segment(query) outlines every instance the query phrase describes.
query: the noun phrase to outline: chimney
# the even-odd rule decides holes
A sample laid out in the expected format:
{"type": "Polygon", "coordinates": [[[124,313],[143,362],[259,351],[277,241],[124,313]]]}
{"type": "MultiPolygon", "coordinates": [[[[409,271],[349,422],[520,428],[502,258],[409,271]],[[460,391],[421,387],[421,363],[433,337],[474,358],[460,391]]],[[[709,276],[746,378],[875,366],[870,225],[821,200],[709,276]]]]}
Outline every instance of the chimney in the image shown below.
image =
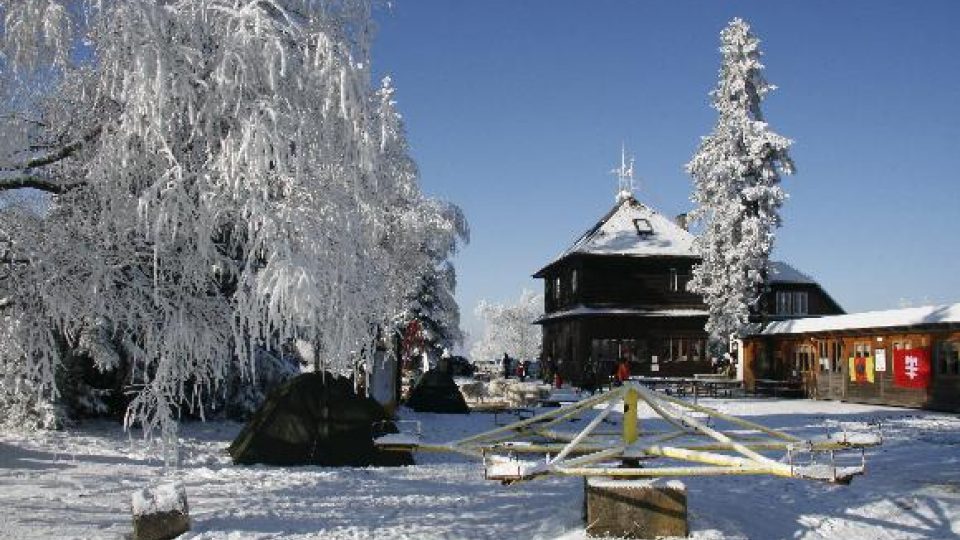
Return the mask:
{"type": "Polygon", "coordinates": [[[688,220],[688,213],[681,213],[675,217],[675,223],[684,230],[686,231],[690,230],[688,228],[689,223],[688,220]]]}

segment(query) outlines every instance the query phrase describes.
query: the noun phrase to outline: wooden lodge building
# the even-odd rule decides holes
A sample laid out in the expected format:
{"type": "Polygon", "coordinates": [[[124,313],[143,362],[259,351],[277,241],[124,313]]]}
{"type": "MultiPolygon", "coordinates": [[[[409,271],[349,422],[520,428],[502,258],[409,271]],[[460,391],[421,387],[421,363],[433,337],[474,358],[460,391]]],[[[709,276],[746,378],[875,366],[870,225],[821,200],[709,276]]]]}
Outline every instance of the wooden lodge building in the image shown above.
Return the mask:
{"type": "Polygon", "coordinates": [[[745,385],[751,389],[764,380],[795,381],[801,384],[804,394],[811,398],[924,408],[960,412],[960,304],[954,304],[782,321],[771,323],[759,334],[744,339],[742,355],[745,385]]]}
{"type": "MultiPolygon", "coordinates": [[[[686,230],[683,216],[674,221],[636,200],[629,191],[621,191],[613,208],[557,258],[536,272],[533,277],[544,280],[545,314],[535,322],[543,328],[542,358],[548,369],[556,369],[564,379],[578,385],[595,375],[602,381],[613,372],[617,358],[628,359],[633,376],[686,376],[713,371],[707,352],[706,309],[700,296],[686,291],[692,268],[700,259],[693,246],[694,236],[686,230]]],[[[786,264],[774,263],[768,290],[759,303],[767,320],[788,320],[806,316],[844,313],[838,304],[814,281],[786,264]]]]}

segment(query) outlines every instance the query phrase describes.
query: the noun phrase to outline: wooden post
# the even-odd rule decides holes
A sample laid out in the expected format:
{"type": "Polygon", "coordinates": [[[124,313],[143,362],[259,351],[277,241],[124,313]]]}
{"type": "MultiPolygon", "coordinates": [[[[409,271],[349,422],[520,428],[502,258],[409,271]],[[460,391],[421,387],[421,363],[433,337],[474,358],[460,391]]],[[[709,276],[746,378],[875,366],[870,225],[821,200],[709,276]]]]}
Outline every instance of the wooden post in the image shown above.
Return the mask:
{"type": "Polygon", "coordinates": [[[623,434],[623,441],[625,445],[629,445],[635,442],[638,437],[638,393],[635,388],[629,387],[624,394],[623,434]]]}

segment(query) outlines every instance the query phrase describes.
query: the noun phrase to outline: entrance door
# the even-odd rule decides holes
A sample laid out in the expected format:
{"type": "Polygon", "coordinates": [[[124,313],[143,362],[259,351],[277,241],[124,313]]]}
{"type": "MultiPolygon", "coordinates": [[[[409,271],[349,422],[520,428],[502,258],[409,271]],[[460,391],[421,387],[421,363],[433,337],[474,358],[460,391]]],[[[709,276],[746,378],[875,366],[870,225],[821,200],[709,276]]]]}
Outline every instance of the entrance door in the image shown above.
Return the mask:
{"type": "Polygon", "coordinates": [[[817,399],[842,400],[844,396],[845,361],[844,363],[842,340],[837,339],[823,339],[818,342],[818,360],[816,380],[817,399]]]}
{"type": "Polygon", "coordinates": [[[817,397],[818,393],[816,372],[815,351],[813,346],[809,344],[803,343],[795,346],[794,351],[794,364],[792,377],[800,380],[803,386],[804,395],[811,397],[817,397]]]}

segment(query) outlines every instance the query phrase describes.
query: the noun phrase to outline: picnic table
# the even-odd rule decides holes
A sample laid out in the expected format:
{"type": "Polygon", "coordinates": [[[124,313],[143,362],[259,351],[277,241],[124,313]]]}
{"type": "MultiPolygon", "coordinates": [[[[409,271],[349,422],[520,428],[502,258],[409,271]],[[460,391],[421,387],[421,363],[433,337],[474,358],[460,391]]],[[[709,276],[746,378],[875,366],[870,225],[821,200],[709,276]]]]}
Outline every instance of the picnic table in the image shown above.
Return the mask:
{"type": "Polygon", "coordinates": [[[804,397],[803,386],[801,380],[777,379],[756,379],[754,382],[754,394],[763,395],[768,395],[774,397],[804,397]]]}
{"type": "Polygon", "coordinates": [[[709,375],[696,375],[692,377],[657,377],[641,376],[631,377],[630,380],[636,381],[655,390],[661,390],[666,393],[681,396],[692,395],[695,401],[699,396],[712,397],[731,397],[742,389],[742,381],[711,374],[709,375]]]}

